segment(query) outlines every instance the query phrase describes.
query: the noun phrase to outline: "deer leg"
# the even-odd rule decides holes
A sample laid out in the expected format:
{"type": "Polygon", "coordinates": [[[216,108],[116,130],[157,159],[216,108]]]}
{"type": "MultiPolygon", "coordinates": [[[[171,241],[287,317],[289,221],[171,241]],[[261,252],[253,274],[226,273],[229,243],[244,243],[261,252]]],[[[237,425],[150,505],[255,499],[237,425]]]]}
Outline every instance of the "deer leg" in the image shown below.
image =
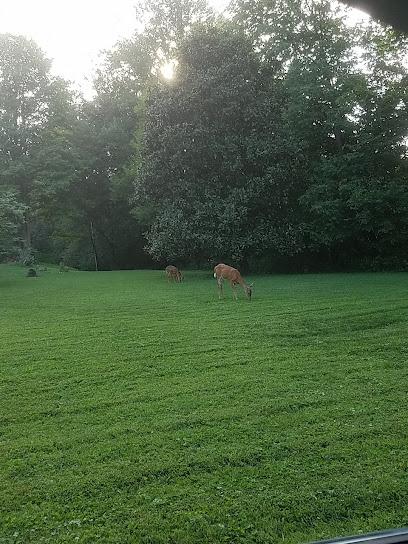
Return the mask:
{"type": "Polygon", "coordinates": [[[238,299],[236,289],[236,284],[233,282],[231,282],[231,286],[233,294],[233,299],[236,300],[238,299]]]}
{"type": "Polygon", "coordinates": [[[219,298],[220,300],[223,296],[223,280],[220,276],[220,278],[217,278],[217,282],[219,293],[219,298]]]}

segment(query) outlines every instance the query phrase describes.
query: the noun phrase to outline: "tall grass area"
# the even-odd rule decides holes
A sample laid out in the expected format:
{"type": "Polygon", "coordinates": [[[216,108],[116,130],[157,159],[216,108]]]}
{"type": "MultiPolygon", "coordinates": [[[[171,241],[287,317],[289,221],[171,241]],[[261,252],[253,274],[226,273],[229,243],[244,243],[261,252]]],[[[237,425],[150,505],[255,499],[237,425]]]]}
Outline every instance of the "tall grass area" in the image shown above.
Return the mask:
{"type": "Polygon", "coordinates": [[[1,449],[0,454],[0,543],[223,543],[296,543],[408,524],[408,274],[309,275],[256,277],[252,302],[242,296],[235,302],[227,285],[225,299],[219,301],[212,273],[187,272],[184,284],[168,284],[160,271],[42,273],[39,278],[26,278],[22,267],[0,266],[1,449]]]}

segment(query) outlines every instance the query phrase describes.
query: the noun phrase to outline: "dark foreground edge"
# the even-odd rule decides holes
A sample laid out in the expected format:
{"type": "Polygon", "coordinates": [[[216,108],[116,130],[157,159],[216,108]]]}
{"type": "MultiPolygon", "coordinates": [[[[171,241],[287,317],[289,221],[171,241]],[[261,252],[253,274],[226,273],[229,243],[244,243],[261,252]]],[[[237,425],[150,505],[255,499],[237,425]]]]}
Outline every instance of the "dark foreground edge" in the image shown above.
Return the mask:
{"type": "Polygon", "coordinates": [[[349,6],[358,8],[364,10],[372,16],[381,20],[385,23],[390,24],[396,28],[406,33],[408,32],[408,19],[407,0],[340,0],[344,3],[348,4],[349,6]]]}
{"type": "Polygon", "coordinates": [[[313,544],[384,544],[403,544],[408,543],[408,528],[402,528],[400,529],[396,529],[355,536],[341,538],[310,543],[313,544]]]}

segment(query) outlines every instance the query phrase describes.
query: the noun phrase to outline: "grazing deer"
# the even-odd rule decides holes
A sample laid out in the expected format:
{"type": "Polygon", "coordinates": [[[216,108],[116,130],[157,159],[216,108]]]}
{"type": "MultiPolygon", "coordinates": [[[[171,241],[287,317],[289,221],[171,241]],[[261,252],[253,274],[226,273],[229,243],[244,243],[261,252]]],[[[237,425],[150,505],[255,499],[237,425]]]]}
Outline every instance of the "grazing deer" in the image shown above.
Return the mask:
{"type": "Polygon", "coordinates": [[[219,291],[219,299],[223,294],[223,282],[226,278],[230,283],[233,292],[233,296],[236,301],[237,299],[237,295],[235,287],[239,284],[243,289],[247,297],[247,298],[251,299],[252,291],[252,284],[248,285],[245,283],[239,271],[231,266],[222,263],[215,266],[214,271],[214,278],[216,278],[219,291]]]}
{"type": "Polygon", "coordinates": [[[172,265],[168,265],[165,269],[166,276],[168,281],[172,280],[177,282],[181,282],[183,280],[183,276],[180,270],[176,267],[172,265]]]}

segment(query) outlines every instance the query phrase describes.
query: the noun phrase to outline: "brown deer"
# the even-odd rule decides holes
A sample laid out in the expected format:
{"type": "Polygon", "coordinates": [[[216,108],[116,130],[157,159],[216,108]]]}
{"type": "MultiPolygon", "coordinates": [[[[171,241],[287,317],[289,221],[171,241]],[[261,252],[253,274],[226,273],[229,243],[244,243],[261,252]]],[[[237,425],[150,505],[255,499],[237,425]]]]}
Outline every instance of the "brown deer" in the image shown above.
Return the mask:
{"type": "Polygon", "coordinates": [[[236,285],[241,285],[247,297],[247,298],[251,299],[252,293],[252,284],[248,285],[245,283],[239,271],[231,266],[221,263],[216,265],[214,269],[214,278],[216,278],[219,291],[219,299],[223,294],[223,283],[224,279],[229,280],[233,293],[233,298],[237,301],[236,285]]]}
{"type": "Polygon", "coordinates": [[[165,269],[166,276],[168,281],[172,280],[177,282],[181,282],[183,280],[183,276],[180,270],[176,267],[172,265],[168,265],[165,269]]]}

